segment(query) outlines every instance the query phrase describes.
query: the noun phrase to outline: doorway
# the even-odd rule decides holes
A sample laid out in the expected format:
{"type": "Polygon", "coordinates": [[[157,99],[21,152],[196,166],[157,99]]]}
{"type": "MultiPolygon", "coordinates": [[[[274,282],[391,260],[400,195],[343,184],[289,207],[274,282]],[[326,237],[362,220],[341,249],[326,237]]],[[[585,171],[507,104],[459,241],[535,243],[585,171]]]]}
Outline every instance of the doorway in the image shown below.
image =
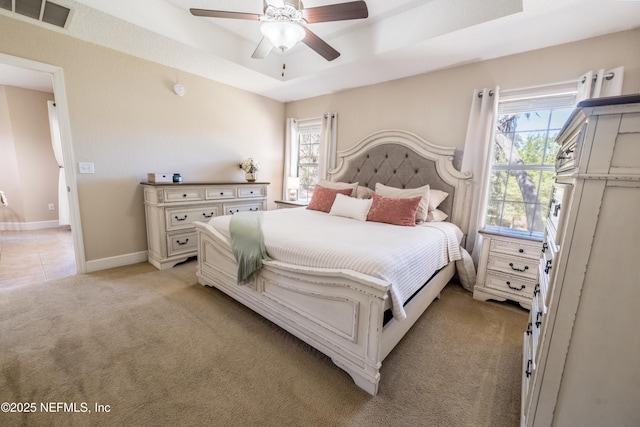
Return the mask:
{"type": "MultiPolygon", "coordinates": [[[[0,230],[0,255],[6,259],[14,256],[13,260],[6,261],[12,266],[4,269],[4,275],[15,275],[12,279],[17,283],[22,280],[31,280],[20,275],[20,264],[24,273],[34,272],[38,270],[37,263],[45,280],[73,274],[86,272],[85,258],[80,221],[71,136],[62,68],[0,53],[0,67],[16,70],[23,80],[18,79],[9,84],[3,82],[0,73],[0,85],[8,85],[27,88],[27,79],[34,76],[42,81],[48,81],[52,90],[56,105],[62,154],[59,164],[64,167],[63,175],[66,180],[68,200],[63,208],[68,208],[68,225],[22,230],[0,230]]],[[[0,275],[0,285],[4,278],[0,275]]]]}

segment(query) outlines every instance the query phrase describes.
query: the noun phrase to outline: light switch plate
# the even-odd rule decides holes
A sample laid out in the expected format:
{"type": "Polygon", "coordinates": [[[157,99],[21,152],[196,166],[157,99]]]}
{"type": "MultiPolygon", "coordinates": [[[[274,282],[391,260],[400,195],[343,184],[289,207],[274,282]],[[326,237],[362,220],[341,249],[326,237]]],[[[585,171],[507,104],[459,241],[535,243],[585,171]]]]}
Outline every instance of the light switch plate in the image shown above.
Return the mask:
{"type": "Polygon", "coordinates": [[[78,163],[79,169],[79,173],[82,174],[94,174],[94,163],[90,162],[80,162],[78,163]]]}

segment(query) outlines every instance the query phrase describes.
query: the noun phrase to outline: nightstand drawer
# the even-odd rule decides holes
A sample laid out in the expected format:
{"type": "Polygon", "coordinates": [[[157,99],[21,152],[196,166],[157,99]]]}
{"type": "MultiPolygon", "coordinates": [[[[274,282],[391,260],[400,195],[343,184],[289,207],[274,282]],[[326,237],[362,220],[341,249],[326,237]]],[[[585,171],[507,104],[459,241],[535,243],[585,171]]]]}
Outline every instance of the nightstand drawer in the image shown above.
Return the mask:
{"type": "Polygon", "coordinates": [[[529,244],[525,244],[520,241],[518,241],[491,239],[490,252],[529,258],[538,260],[539,259],[541,247],[539,243],[533,245],[529,244]]]}
{"type": "Polygon", "coordinates": [[[194,251],[197,249],[197,235],[195,231],[189,231],[189,232],[167,235],[167,243],[168,255],[171,256],[194,251]]]}
{"type": "Polygon", "coordinates": [[[165,203],[177,202],[194,201],[198,201],[203,200],[203,192],[201,188],[188,188],[164,189],[164,199],[165,203]]]}
{"type": "Polygon", "coordinates": [[[192,227],[192,223],[196,221],[201,221],[206,222],[211,218],[219,215],[219,208],[216,206],[205,206],[207,207],[187,208],[182,208],[166,209],[165,213],[166,217],[166,227],[167,231],[182,229],[192,227]]]}
{"type": "Polygon", "coordinates": [[[487,267],[488,270],[499,271],[515,277],[521,277],[533,280],[537,279],[539,259],[533,260],[533,259],[494,255],[490,254],[488,258],[487,267]]]}
{"type": "Polygon", "coordinates": [[[497,274],[489,272],[486,279],[485,284],[486,287],[502,292],[504,292],[532,299],[534,290],[536,284],[535,281],[529,280],[523,278],[506,275],[497,274]]]}

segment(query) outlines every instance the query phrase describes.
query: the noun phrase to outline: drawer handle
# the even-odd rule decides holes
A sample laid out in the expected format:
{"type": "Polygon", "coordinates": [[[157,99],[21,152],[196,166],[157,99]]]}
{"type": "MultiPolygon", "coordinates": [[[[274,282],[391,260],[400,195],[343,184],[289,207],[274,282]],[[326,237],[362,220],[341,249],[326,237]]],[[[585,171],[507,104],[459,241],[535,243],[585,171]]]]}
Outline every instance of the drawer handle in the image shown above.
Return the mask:
{"type": "Polygon", "coordinates": [[[552,267],[552,260],[548,260],[547,259],[545,268],[544,270],[546,274],[548,274],[552,267]]]}
{"type": "Polygon", "coordinates": [[[526,287],[525,285],[521,285],[520,288],[517,288],[513,286],[511,286],[511,282],[510,281],[506,281],[507,286],[511,289],[514,290],[518,291],[522,291],[526,287]]]}
{"type": "Polygon", "coordinates": [[[208,215],[205,213],[203,213],[203,215],[205,218],[209,218],[213,217],[214,213],[212,212],[208,215]]]}
{"type": "Polygon", "coordinates": [[[528,359],[527,363],[527,367],[525,371],[527,379],[528,378],[530,377],[532,372],[531,369],[532,359],[528,359]]]}
{"type": "Polygon", "coordinates": [[[509,265],[512,269],[512,270],[520,272],[524,272],[529,269],[529,267],[525,265],[523,269],[521,269],[516,267],[515,268],[513,263],[509,263],[509,265]]]}
{"type": "Polygon", "coordinates": [[[542,246],[542,253],[545,253],[548,248],[548,243],[546,242],[544,242],[542,246]]]}
{"type": "Polygon", "coordinates": [[[519,253],[524,253],[524,249],[521,248],[519,249],[518,250],[519,253]]]}
{"type": "Polygon", "coordinates": [[[183,218],[179,218],[176,214],[175,219],[178,221],[185,221],[187,219],[188,215],[186,213],[183,218]]]}
{"type": "Polygon", "coordinates": [[[224,192],[220,192],[220,195],[223,196],[224,194],[224,192]]]}
{"type": "Polygon", "coordinates": [[[185,198],[187,197],[187,194],[184,194],[182,195],[184,199],[185,198]]]}
{"type": "Polygon", "coordinates": [[[526,335],[531,335],[532,333],[532,324],[530,321],[527,326],[526,335]]]}
{"type": "Polygon", "coordinates": [[[540,292],[540,285],[539,283],[535,285],[533,294],[535,298],[540,292]]]}
{"type": "Polygon", "coordinates": [[[184,242],[179,241],[181,240],[176,240],[176,242],[177,244],[182,246],[183,245],[187,244],[189,240],[187,237],[184,242]]]}
{"type": "Polygon", "coordinates": [[[558,217],[558,213],[561,208],[561,204],[557,204],[554,209],[554,216],[558,217]]]}
{"type": "Polygon", "coordinates": [[[541,324],[542,311],[538,311],[536,315],[536,320],[535,324],[537,328],[539,328],[541,324]]]}
{"type": "Polygon", "coordinates": [[[256,213],[259,209],[257,206],[254,210],[254,208],[249,208],[249,211],[256,211],[256,213]]]}
{"type": "Polygon", "coordinates": [[[251,191],[250,190],[250,194],[253,194],[255,192],[251,191]]]}

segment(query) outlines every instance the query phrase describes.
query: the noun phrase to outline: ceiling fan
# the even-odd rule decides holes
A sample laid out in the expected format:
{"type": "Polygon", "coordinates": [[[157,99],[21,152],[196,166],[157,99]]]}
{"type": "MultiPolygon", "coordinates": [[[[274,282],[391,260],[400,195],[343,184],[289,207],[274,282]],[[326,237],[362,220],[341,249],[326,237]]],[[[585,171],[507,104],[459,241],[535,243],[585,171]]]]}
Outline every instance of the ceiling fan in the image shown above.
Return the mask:
{"type": "Polygon", "coordinates": [[[191,13],[196,16],[206,17],[238,19],[260,21],[263,37],[252,55],[253,58],[262,59],[268,55],[274,46],[283,52],[301,41],[330,62],[341,54],[309,29],[306,24],[368,18],[368,11],[365,1],[356,1],[308,8],[304,8],[300,0],[264,0],[264,9],[262,14],[190,8],[191,13]]]}

